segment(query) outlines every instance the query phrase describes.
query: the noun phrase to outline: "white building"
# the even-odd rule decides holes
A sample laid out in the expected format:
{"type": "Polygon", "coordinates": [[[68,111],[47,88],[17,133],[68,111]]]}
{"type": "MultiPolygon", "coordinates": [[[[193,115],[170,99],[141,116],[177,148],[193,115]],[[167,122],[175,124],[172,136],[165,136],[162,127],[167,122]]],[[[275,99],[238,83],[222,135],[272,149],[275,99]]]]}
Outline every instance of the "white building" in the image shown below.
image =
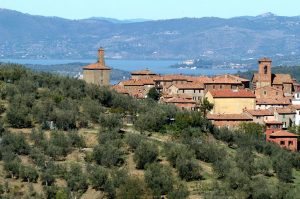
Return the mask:
{"type": "Polygon", "coordinates": [[[292,101],[293,106],[296,110],[295,121],[295,125],[299,126],[300,124],[300,92],[296,92],[294,95],[294,97],[292,101]]]}

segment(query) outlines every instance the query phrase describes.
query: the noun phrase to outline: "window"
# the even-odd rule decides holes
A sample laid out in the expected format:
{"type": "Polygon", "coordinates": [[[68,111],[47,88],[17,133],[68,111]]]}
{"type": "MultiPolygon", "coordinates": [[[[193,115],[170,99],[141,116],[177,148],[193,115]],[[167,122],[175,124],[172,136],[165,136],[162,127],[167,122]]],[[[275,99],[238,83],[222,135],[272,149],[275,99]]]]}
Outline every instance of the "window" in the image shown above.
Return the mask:
{"type": "Polygon", "coordinates": [[[288,141],[288,145],[291,146],[289,145],[293,145],[293,141],[288,141]]]}
{"type": "Polygon", "coordinates": [[[213,85],[213,89],[215,89],[215,85],[213,85]]]}
{"type": "Polygon", "coordinates": [[[283,119],[285,119],[285,114],[282,115],[283,119]]]}
{"type": "Polygon", "coordinates": [[[268,72],[268,66],[266,64],[264,67],[264,74],[267,74],[268,72]]]}
{"type": "Polygon", "coordinates": [[[224,88],[222,87],[224,86],[220,85],[220,89],[224,88]]]}
{"type": "Polygon", "coordinates": [[[196,93],[196,90],[194,90],[194,93],[196,93]]]}
{"type": "Polygon", "coordinates": [[[278,95],[278,92],[276,92],[276,95],[278,95]]]}
{"type": "Polygon", "coordinates": [[[280,145],[285,145],[285,141],[280,141],[280,145]]]}
{"type": "Polygon", "coordinates": [[[264,95],[267,95],[267,93],[268,92],[264,91],[264,95]]]}

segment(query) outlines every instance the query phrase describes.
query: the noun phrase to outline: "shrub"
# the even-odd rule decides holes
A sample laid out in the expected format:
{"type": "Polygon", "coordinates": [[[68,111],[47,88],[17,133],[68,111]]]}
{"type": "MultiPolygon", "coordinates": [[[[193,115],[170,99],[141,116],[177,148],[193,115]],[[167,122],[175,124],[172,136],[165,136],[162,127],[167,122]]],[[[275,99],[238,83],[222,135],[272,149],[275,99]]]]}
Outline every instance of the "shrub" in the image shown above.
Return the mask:
{"type": "Polygon", "coordinates": [[[108,167],[116,166],[120,166],[124,161],[122,155],[123,157],[123,152],[118,148],[110,144],[107,144],[103,145],[99,145],[94,148],[93,153],[93,157],[96,162],[101,165],[108,167]]]}
{"type": "Polygon", "coordinates": [[[37,172],[33,167],[29,166],[20,166],[19,170],[20,170],[19,172],[20,176],[24,181],[31,182],[36,182],[39,176],[37,172]]]}
{"type": "Polygon", "coordinates": [[[276,198],[276,196],[274,192],[275,188],[274,190],[275,187],[271,187],[270,183],[262,177],[260,176],[256,177],[251,182],[251,194],[253,199],[267,199],[276,198]]]}
{"type": "Polygon", "coordinates": [[[134,160],[136,163],[138,169],[144,169],[144,168],[147,163],[151,163],[155,162],[159,153],[156,145],[146,141],[143,142],[142,141],[136,150],[134,156],[134,160]]]}
{"type": "Polygon", "coordinates": [[[293,166],[292,168],[292,163],[290,158],[287,153],[282,152],[272,158],[273,166],[273,167],[277,175],[278,179],[284,182],[291,182],[293,178],[292,172],[293,166]]]}
{"type": "Polygon", "coordinates": [[[189,194],[189,192],[187,188],[184,184],[180,183],[179,185],[175,186],[173,190],[168,194],[168,199],[184,199],[188,198],[189,194]]]}
{"type": "Polygon", "coordinates": [[[27,155],[29,152],[30,148],[28,144],[25,139],[25,136],[22,134],[16,134],[7,132],[3,135],[1,143],[1,147],[2,151],[6,148],[15,153],[21,155],[27,155]]]}
{"type": "Polygon", "coordinates": [[[138,149],[137,148],[142,141],[143,141],[144,137],[144,136],[137,134],[128,134],[126,138],[126,142],[132,150],[138,149]]]}
{"type": "Polygon", "coordinates": [[[270,176],[272,175],[271,171],[272,167],[272,163],[270,159],[268,158],[270,157],[264,157],[262,158],[258,158],[255,162],[256,172],[260,174],[267,175],[265,176],[270,176]]]}
{"type": "Polygon", "coordinates": [[[21,105],[15,104],[10,104],[10,105],[7,111],[6,112],[6,117],[7,121],[12,127],[17,128],[27,128],[32,127],[32,119],[30,114],[30,110],[26,105],[22,104],[21,105]]]}
{"type": "Polygon", "coordinates": [[[163,194],[167,194],[171,192],[173,188],[173,179],[171,171],[168,167],[156,163],[148,166],[145,172],[145,181],[148,186],[153,192],[155,196],[159,196],[163,194]]]}
{"type": "Polygon", "coordinates": [[[194,158],[195,157],[195,153],[187,148],[187,147],[183,145],[178,145],[174,144],[170,146],[168,144],[166,147],[167,158],[169,162],[170,162],[173,167],[176,167],[176,163],[179,161],[180,162],[182,160],[190,160],[194,158]]]}
{"type": "Polygon", "coordinates": [[[87,147],[86,146],[86,144],[83,136],[79,135],[79,133],[75,131],[70,131],[72,132],[68,132],[67,134],[69,142],[72,147],[81,148],[87,147]]]}
{"type": "Polygon", "coordinates": [[[177,169],[180,177],[183,179],[187,181],[198,180],[202,179],[201,170],[202,170],[198,163],[192,160],[181,159],[177,159],[176,166],[177,169]]]}
{"type": "Polygon", "coordinates": [[[84,174],[83,174],[81,166],[77,164],[72,164],[69,171],[66,175],[66,180],[71,191],[78,191],[82,192],[82,193],[86,191],[88,187],[86,175],[84,174]]]}
{"type": "Polygon", "coordinates": [[[117,198],[124,199],[142,199],[143,197],[144,192],[143,181],[137,178],[130,178],[126,180],[126,183],[122,184],[119,189],[118,196],[117,198]]]}
{"type": "Polygon", "coordinates": [[[218,160],[213,163],[213,168],[216,173],[217,173],[219,178],[223,178],[227,176],[230,170],[233,166],[233,164],[232,160],[228,159],[224,159],[226,158],[219,160],[218,160]]]}
{"type": "Polygon", "coordinates": [[[104,189],[103,188],[105,184],[108,180],[108,173],[106,169],[102,167],[98,166],[96,167],[90,168],[91,172],[90,173],[90,179],[92,184],[94,188],[100,189],[104,189]]]}

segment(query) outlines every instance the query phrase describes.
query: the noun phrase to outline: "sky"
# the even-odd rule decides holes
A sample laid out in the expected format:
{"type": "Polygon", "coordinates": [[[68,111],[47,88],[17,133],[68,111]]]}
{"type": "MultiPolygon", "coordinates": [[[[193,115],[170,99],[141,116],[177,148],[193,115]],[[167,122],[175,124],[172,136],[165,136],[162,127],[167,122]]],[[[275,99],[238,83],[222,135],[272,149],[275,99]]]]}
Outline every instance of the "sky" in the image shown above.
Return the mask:
{"type": "Polygon", "coordinates": [[[267,12],[271,12],[277,15],[286,16],[296,16],[300,15],[300,0],[0,0],[0,8],[11,9],[30,14],[48,16],[54,16],[72,19],[80,19],[94,17],[104,17],[120,19],[135,19],[139,18],[148,19],[164,19],[188,17],[217,17],[228,18],[238,16],[256,16],[267,12]]]}

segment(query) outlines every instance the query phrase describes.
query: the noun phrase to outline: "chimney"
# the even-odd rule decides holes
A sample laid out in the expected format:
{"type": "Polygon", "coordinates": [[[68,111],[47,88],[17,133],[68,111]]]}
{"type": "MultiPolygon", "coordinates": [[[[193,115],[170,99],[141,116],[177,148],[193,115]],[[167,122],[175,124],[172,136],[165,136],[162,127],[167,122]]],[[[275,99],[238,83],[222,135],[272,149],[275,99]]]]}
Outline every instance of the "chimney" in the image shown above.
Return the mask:
{"type": "Polygon", "coordinates": [[[104,53],[104,48],[100,47],[98,50],[98,62],[100,66],[105,66],[104,53]]]}

